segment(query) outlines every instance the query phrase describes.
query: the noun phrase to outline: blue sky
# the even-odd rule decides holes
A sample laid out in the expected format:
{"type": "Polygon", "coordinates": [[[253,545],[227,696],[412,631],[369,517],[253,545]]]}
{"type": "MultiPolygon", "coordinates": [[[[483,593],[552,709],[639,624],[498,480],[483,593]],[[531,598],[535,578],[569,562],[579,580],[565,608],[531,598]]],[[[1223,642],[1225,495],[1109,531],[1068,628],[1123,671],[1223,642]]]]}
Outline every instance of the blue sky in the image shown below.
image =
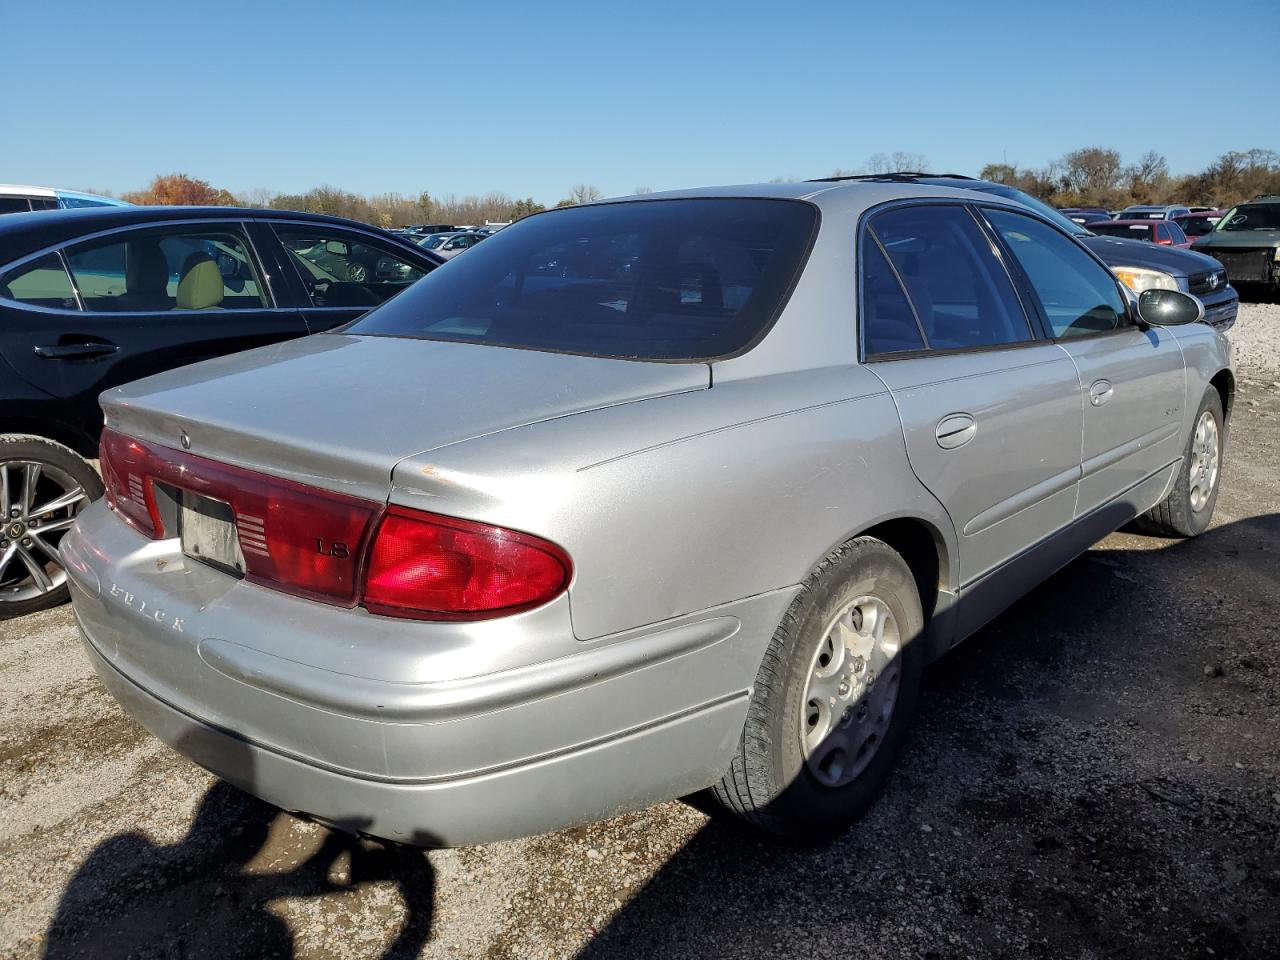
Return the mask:
{"type": "Polygon", "coordinates": [[[925,155],[934,170],[974,173],[988,160],[1039,166],[1081,145],[1114,146],[1130,161],[1149,148],[1164,152],[1174,173],[1199,168],[1227,149],[1280,148],[1280,0],[1124,2],[779,2],[509,3],[502,0],[366,0],[360,3],[67,1],[56,5],[0,0],[6,22],[48,26],[2,44],[0,86],[7,93],[0,133],[0,181],[125,191],[143,186],[157,173],[183,171],[229,189],[294,192],[324,183],[364,193],[429,191],[438,196],[499,190],[552,203],[576,183],[595,184],[608,195],[692,185],[820,176],[896,149],[925,155]]]}

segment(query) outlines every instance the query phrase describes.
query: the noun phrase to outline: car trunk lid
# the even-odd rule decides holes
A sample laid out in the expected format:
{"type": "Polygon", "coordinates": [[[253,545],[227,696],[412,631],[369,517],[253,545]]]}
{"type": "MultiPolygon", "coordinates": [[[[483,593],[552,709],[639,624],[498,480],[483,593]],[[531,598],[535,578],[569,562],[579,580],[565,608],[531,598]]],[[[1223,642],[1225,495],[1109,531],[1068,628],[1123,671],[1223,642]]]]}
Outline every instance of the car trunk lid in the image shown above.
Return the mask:
{"type": "Polygon", "coordinates": [[[108,426],[122,433],[246,469],[368,499],[386,499],[395,463],[404,458],[465,440],[545,420],[652,397],[705,389],[711,384],[707,364],[637,362],[480,345],[378,336],[322,334],[201,363],[141,380],[103,393],[101,400],[108,426]]]}

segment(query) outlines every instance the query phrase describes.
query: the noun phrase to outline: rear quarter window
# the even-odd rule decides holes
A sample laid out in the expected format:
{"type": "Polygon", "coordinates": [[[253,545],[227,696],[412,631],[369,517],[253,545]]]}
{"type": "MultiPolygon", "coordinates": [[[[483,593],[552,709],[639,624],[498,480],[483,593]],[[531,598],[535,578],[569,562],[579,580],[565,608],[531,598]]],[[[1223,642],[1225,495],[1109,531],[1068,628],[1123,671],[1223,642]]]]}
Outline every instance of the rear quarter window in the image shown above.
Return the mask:
{"type": "Polygon", "coordinates": [[[590,205],[535,215],[503,230],[346,329],[350,333],[426,338],[629,359],[676,361],[709,360],[741,352],[763,336],[781,310],[807,256],[819,221],[816,208],[805,201],[756,198],[692,198],[590,205]]]}

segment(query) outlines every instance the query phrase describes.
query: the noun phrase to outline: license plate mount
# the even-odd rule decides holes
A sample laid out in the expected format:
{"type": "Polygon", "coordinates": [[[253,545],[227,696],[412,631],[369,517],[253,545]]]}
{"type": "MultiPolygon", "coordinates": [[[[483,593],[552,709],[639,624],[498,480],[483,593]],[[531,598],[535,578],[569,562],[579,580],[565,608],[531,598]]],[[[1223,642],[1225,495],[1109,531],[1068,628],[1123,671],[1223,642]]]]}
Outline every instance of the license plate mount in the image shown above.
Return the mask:
{"type": "Polygon", "coordinates": [[[245,573],[245,559],[239,543],[234,511],[229,503],[185,490],[179,490],[178,504],[180,544],[184,555],[240,576],[245,573]]]}

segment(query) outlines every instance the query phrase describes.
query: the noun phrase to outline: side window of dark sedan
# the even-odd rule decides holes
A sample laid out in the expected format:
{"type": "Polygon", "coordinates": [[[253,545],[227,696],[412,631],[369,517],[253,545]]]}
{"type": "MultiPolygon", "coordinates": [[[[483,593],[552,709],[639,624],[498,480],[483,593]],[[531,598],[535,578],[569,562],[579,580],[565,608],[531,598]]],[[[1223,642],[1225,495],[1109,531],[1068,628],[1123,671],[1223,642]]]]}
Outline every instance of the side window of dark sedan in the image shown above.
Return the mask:
{"type": "Polygon", "coordinates": [[[357,233],[323,227],[288,224],[273,224],[276,234],[296,265],[314,307],[371,307],[383,303],[427,273],[403,257],[357,233]]]}
{"type": "Polygon", "coordinates": [[[1070,239],[1052,227],[1028,216],[1002,209],[986,208],[984,214],[1011,250],[1027,275],[1055,337],[1079,336],[1114,330],[1127,324],[1127,308],[1115,277],[1070,239]]]}
{"type": "Polygon", "coordinates": [[[130,231],[71,246],[64,253],[87,312],[156,312],[197,310],[260,309],[268,305],[246,242],[237,228],[219,224],[202,229],[188,225],[130,231]]]}
{"type": "Polygon", "coordinates": [[[1008,274],[994,253],[991,242],[967,208],[957,205],[931,204],[895,208],[872,217],[869,226],[901,278],[930,350],[965,349],[1013,344],[1032,340],[1031,329],[1008,274]]]}
{"type": "Polygon", "coordinates": [[[73,310],[78,309],[74,290],[60,258],[55,252],[13,269],[0,278],[0,297],[40,307],[73,310]]]}

